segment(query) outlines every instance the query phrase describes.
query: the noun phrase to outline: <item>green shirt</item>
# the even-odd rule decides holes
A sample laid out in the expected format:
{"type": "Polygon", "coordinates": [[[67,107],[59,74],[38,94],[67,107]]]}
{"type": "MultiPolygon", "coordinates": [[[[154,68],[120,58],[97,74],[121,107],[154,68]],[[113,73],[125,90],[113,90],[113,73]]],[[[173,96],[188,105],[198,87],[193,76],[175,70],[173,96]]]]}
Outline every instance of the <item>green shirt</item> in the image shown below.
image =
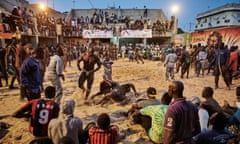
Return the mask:
{"type": "Polygon", "coordinates": [[[140,112],[143,115],[150,116],[152,120],[152,126],[149,130],[148,135],[153,142],[157,143],[161,143],[163,142],[164,126],[163,127],[164,123],[165,116],[168,106],[169,105],[156,105],[152,106],[148,106],[141,109],[140,112]]]}

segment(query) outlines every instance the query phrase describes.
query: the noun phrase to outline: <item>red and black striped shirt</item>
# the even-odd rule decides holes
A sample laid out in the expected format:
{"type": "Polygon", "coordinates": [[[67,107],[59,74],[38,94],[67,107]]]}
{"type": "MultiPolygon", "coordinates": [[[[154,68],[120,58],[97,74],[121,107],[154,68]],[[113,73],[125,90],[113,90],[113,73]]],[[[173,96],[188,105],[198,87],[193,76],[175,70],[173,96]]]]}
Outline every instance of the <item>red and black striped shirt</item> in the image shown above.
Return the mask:
{"type": "Polygon", "coordinates": [[[18,112],[19,114],[27,112],[31,112],[31,119],[30,123],[29,130],[35,136],[47,136],[48,129],[48,125],[50,121],[52,118],[56,118],[58,117],[59,109],[59,105],[52,100],[36,99],[30,101],[21,108],[18,112]]]}
{"type": "Polygon", "coordinates": [[[90,144],[115,144],[117,143],[118,133],[118,128],[115,126],[113,126],[106,130],[103,130],[97,127],[91,127],[89,131],[89,136],[90,144]]]}

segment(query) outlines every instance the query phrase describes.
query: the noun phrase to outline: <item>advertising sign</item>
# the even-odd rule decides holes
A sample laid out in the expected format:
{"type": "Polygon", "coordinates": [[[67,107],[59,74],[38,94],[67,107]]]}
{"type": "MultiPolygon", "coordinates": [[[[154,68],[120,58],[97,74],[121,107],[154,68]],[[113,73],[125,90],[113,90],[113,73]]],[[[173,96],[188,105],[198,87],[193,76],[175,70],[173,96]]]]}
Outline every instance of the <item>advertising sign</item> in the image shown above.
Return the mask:
{"type": "Polygon", "coordinates": [[[144,29],[142,30],[122,30],[121,33],[121,38],[152,38],[152,30],[150,29],[144,29]]]}

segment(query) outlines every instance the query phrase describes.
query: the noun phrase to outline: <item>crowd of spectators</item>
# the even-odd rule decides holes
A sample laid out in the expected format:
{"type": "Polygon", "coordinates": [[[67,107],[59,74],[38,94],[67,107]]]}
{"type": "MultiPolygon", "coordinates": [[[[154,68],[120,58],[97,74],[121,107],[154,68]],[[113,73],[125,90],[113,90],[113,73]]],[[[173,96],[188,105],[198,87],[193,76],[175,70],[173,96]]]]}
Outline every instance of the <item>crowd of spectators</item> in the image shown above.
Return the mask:
{"type": "Polygon", "coordinates": [[[22,33],[21,34],[33,35],[50,36],[56,36],[56,23],[57,19],[52,16],[50,16],[46,13],[42,12],[40,13],[36,13],[32,10],[25,7],[23,8],[17,7],[15,6],[11,12],[12,13],[6,13],[2,12],[1,15],[1,24],[2,22],[4,28],[4,32],[8,32],[15,33],[17,29],[18,30],[22,33]]]}
{"type": "Polygon", "coordinates": [[[62,24],[62,31],[64,36],[82,36],[83,29],[92,30],[97,30],[112,31],[114,35],[120,35],[121,31],[127,29],[133,30],[152,29],[153,33],[158,35],[160,34],[164,34],[172,29],[175,19],[171,17],[171,20],[165,20],[165,21],[158,19],[152,23],[151,18],[147,17],[145,10],[142,16],[135,18],[129,16],[125,16],[114,13],[111,14],[107,11],[99,9],[95,9],[92,16],[80,16],[68,18],[67,17],[63,18],[57,18],[53,16],[46,12],[41,12],[37,13],[31,9],[24,7],[23,8],[15,6],[10,14],[2,12],[1,15],[1,21],[4,27],[5,32],[16,32],[16,25],[23,34],[33,35],[50,36],[57,36],[56,28],[56,24],[62,24]]]}

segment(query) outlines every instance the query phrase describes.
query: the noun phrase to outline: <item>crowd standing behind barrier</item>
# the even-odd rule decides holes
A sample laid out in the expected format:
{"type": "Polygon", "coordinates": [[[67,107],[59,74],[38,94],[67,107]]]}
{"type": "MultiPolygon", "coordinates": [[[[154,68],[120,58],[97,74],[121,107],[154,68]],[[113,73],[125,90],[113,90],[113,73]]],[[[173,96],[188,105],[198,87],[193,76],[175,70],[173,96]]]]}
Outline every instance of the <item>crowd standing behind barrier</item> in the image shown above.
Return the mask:
{"type": "Polygon", "coordinates": [[[62,24],[62,30],[64,36],[81,36],[83,29],[98,30],[112,30],[115,35],[123,30],[127,29],[136,30],[148,29],[152,29],[153,34],[164,34],[168,31],[172,31],[174,24],[174,17],[171,17],[171,20],[165,20],[165,21],[158,19],[153,23],[149,18],[144,15],[136,19],[129,16],[119,16],[114,13],[110,14],[109,12],[101,10],[102,9],[97,9],[93,12],[92,16],[81,16],[69,18],[56,18],[50,15],[46,12],[42,12],[36,13],[32,10],[25,7],[21,8],[15,6],[12,11],[11,14],[2,12],[1,15],[1,21],[4,27],[5,32],[16,32],[16,26],[18,26],[22,34],[34,35],[49,36],[56,36],[56,24],[62,24]],[[117,30],[115,24],[121,24],[117,30]]]}

